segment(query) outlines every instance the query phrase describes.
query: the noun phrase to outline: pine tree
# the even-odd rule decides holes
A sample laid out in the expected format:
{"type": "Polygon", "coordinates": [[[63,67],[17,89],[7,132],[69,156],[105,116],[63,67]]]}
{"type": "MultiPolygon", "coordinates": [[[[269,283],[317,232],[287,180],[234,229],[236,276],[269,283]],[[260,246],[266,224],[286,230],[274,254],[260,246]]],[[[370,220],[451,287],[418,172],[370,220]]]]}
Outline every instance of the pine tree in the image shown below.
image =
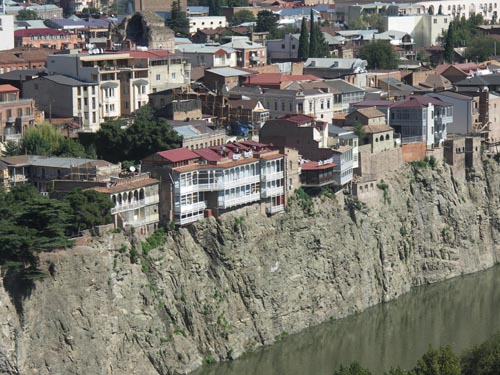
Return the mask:
{"type": "Polygon", "coordinates": [[[455,23],[453,20],[449,25],[448,31],[445,38],[444,45],[444,58],[447,62],[452,63],[453,63],[454,57],[454,49],[456,41],[455,40],[455,23]]]}
{"type": "Polygon", "coordinates": [[[302,61],[306,61],[309,56],[309,34],[307,28],[306,20],[305,17],[303,17],[301,26],[301,30],[299,39],[298,54],[298,59],[302,61]]]}
{"type": "Polygon", "coordinates": [[[222,12],[220,0],[209,0],[209,14],[212,16],[220,16],[222,12]]]}
{"type": "Polygon", "coordinates": [[[189,35],[189,22],[186,16],[186,13],[182,11],[180,0],[177,0],[172,3],[171,18],[167,21],[167,25],[177,34],[184,35],[189,35]]]}
{"type": "Polygon", "coordinates": [[[309,57],[317,57],[318,53],[318,38],[317,33],[314,22],[314,16],[313,11],[311,8],[310,17],[310,32],[309,53],[309,57]]]}

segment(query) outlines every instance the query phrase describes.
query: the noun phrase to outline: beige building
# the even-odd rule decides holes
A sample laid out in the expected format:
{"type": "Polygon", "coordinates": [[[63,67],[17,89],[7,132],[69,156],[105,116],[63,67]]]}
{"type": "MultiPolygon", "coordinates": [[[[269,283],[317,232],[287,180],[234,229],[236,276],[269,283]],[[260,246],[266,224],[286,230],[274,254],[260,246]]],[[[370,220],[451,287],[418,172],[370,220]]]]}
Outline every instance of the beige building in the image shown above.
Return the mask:
{"type": "Polygon", "coordinates": [[[346,116],[345,121],[345,125],[354,125],[357,123],[364,125],[386,125],[386,121],[385,114],[374,107],[369,107],[367,108],[360,108],[355,110],[346,116]]]}
{"type": "Polygon", "coordinates": [[[37,113],[39,112],[35,106],[35,101],[32,99],[20,99],[20,90],[17,88],[9,84],[0,85],[0,142],[7,141],[13,141],[18,142],[22,137],[26,128],[35,124],[35,123],[43,121],[43,114],[37,113]]]}
{"type": "Polygon", "coordinates": [[[99,106],[98,84],[80,81],[76,79],[62,75],[45,75],[32,80],[23,81],[23,93],[26,97],[33,98],[36,102],[39,108],[45,111],[49,118],[57,117],[66,118],[73,118],[80,126],[80,131],[85,132],[95,132],[99,130],[101,121],[99,106]]]}
{"type": "Polygon", "coordinates": [[[103,121],[107,119],[114,119],[124,115],[129,115],[144,105],[148,103],[148,96],[150,89],[148,67],[138,67],[134,65],[134,60],[129,53],[101,54],[69,53],[65,54],[49,55],[47,62],[47,69],[49,73],[65,75],[83,81],[91,83],[97,83],[99,104],[96,116],[103,121]]]}

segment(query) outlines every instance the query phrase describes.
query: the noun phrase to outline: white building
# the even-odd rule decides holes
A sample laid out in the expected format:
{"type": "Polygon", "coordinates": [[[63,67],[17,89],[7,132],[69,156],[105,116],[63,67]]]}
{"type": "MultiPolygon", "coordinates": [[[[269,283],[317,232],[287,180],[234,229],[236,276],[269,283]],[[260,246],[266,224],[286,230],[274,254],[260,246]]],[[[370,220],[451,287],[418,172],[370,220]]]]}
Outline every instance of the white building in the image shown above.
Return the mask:
{"type": "Polygon", "coordinates": [[[0,51],[14,49],[14,15],[0,15],[0,51]]]}
{"type": "Polygon", "coordinates": [[[412,37],[417,48],[436,45],[440,45],[440,43],[443,33],[448,30],[449,24],[453,19],[453,17],[449,15],[434,15],[425,14],[421,15],[390,16],[385,18],[385,25],[387,30],[395,30],[409,34],[412,37]]]}
{"type": "Polygon", "coordinates": [[[205,67],[209,68],[230,67],[234,67],[238,66],[237,59],[237,54],[235,50],[231,48],[225,47],[201,44],[184,44],[176,46],[176,52],[189,59],[192,67],[205,67]]]}
{"type": "Polygon", "coordinates": [[[235,87],[230,93],[239,94],[260,100],[264,106],[269,110],[270,116],[270,120],[287,115],[294,114],[303,114],[314,117],[318,121],[332,122],[334,102],[333,94],[327,90],[317,88],[302,90],[285,90],[271,89],[265,90],[258,87],[235,87]]]}
{"type": "Polygon", "coordinates": [[[227,21],[225,16],[204,16],[200,17],[188,17],[189,23],[189,34],[195,34],[198,29],[215,29],[219,27],[227,27],[227,21]]]}
{"type": "Polygon", "coordinates": [[[289,61],[298,59],[298,52],[299,40],[300,34],[286,34],[283,39],[273,40],[266,40],[267,53],[270,60],[284,60],[289,61]]]}

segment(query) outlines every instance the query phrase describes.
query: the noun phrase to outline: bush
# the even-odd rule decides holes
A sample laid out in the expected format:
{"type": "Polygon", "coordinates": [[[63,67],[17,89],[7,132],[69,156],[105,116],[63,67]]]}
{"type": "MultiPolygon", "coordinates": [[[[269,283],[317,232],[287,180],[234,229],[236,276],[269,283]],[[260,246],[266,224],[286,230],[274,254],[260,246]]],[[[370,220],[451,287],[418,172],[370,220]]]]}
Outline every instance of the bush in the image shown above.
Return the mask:
{"type": "Polygon", "coordinates": [[[313,208],[313,200],[311,196],[301,188],[299,188],[295,190],[295,198],[297,201],[299,205],[303,210],[304,212],[308,214],[312,214],[313,208]]]}

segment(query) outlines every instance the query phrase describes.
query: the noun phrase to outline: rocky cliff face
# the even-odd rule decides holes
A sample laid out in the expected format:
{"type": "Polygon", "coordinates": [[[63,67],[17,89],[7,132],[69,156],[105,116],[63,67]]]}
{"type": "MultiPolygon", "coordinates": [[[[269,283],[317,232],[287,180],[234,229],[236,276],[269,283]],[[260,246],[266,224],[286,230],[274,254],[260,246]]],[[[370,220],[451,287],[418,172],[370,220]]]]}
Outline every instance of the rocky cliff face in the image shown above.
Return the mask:
{"type": "Polygon", "coordinates": [[[287,213],[270,218],[261,215],[257,207],[246,207],[217,219],[211,218],[171,234],[165,245],[150,252],[142,264],[131,264],[129,257],[130,241],[120,233],[94,239],[92,246],[45,254],[42,258],[43,268],[53,263],[57,270],[54,276],[38,283],[30,298],[23,301],[24,317],[20,319],[7,293],[0,287],[0,374],[173,374],[191,371],[206,361],[234,358],[261,345],[270,344],[287,333],[292,333],[332,318],[339,318],[395,298],[417,286],[488,268],[498,261],[500,232],[500,166],[493,160],[485,162],[483,168],[470,172],[467,180],[456,178],[448,167],[440,166],[435,170],[406,168],[399,173],[388,176],[377,189],[378,199],[363,204],[325,195],[315,199],[311,214],[303,211],[300,200],[292,202],[287,213]]]}

